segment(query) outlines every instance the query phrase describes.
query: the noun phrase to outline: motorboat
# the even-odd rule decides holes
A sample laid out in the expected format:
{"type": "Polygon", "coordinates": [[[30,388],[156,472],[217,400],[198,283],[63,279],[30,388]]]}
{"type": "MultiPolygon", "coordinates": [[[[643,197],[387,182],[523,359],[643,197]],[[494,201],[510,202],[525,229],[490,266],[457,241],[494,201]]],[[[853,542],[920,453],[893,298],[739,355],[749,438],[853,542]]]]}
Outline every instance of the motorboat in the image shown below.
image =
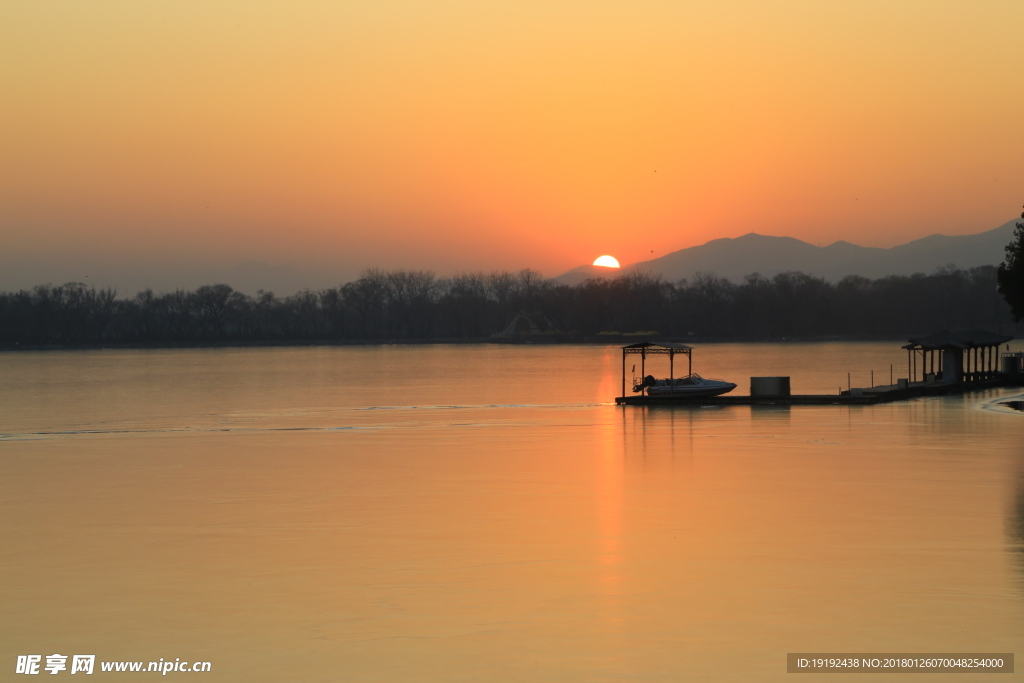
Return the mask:
{"type": "Polygon", "coordinates": [[[737,384],[716,379],[706,379],[695,373],[693,373],[685,377],[670,379],[657,379],[649,374],[639,381],[634,380],[633,392],[638,393],[645,391],[649,397],[706,397],[715,396],[727,393],[736,388],[737,384]]]}

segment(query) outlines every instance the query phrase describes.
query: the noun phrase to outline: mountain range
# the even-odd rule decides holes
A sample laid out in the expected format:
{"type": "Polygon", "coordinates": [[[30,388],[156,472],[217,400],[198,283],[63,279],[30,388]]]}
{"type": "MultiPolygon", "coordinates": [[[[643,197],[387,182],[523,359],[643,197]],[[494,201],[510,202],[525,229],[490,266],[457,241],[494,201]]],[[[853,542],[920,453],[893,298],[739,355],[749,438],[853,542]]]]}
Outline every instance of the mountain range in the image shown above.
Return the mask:
{"type": "Polygon", "coordinates": [[[822,248],[791,237],[769,236],[751,233],[739,237],[715,239],[701,245],[679,250],[658,258],[627,265],[618,270],[587,265],[571,270],[553,279],[559,283],[575,285],[588,279],[614,277],[630,271],[640,271],[672,281],[691,278],[698,272],[711,273],[740,283],[747,274],[758,273],[766,277],[789,271],[800,271],[835,282],[851,274],[875,279],[883,276],[933,272],[938,268],[951,265],[964,269],[984,265],[998,265],[1004,258],[1006,246],[1013,238],[1015,220],[988,231],[972,235],[949,236],[936,234],[890,248],[863,247],[842,240],[822,248]]]}

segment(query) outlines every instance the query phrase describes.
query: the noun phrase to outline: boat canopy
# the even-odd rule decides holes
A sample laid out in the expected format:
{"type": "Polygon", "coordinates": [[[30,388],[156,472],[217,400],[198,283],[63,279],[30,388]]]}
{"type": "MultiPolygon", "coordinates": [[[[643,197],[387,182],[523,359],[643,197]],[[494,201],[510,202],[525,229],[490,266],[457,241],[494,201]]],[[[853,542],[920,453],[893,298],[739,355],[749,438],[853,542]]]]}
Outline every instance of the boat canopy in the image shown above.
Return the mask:
{"type": "Polygon", "coordinates": [[[626,361],[628,354],[640,355],[641,377],[646,377],[646,359],[648,355],[667,355],[669,362],[669,380],[675,380],[674,359],[675,355],[680,354],[685,355],[687,359],[687,374],[692,373],[692,347],[682,343],[667,342],[642,342],[622,347],[622,396],[625,396],[626,386],[626,361]]]}
{"type": "Polygon", "coordinates": [[[663,354],[688,353],[694,348],[685,344],[674,342],[643,342],[623,347],[623,354],[663,354]]]}

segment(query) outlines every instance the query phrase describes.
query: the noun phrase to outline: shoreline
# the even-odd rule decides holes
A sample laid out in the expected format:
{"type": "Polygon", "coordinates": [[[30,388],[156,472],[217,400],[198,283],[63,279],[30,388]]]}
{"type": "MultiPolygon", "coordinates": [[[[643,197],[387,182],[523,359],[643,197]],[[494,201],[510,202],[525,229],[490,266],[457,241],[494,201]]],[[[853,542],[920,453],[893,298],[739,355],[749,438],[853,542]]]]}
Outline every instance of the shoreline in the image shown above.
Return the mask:
{"type": "Polygon", "coordinates": [[[73,344],[63,345],[26,345],[0,346],[0,352],[94,350],[148,350],[204,348],[263,348],[286,347],[341,346],[414,346],[451,345],[524,345],[548,346],[569,345],[601,346],[608,345],[619,346],[648,341],[675,341],[693,345],[733,343],[765,344],[854,343],[906,341],[907,336],[841,336],[773,338],[769,337],[739,338],[728,337],[688,338],[671,338],[654,335],[562,335],[556,336],[538,335],[534,337],[508,338],[445,338],[348,340],[328,339],[306,340],[240,340],[73,344]]]}

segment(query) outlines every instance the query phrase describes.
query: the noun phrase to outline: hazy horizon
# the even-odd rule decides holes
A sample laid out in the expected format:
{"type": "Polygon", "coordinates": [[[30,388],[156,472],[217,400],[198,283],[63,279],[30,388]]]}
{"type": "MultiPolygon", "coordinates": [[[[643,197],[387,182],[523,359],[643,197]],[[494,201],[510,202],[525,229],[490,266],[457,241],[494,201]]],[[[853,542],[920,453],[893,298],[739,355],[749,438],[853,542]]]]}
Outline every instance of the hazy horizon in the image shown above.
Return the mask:
{"type": "MultiPolygon", "coordinates": [[[[42,284],[58,285],[73,282],[79,282],[99,288],[113,288],[122,296],[130,296],[147,289],[159,292],[167,292],[179,289],[194,289],[202,285],[225,283],[237,290],[252,295],[259,290],[270,291],[279,296],[288,296],[301,290],[327,288],[353,281],[367,270],[382,267],[378,264],[328,266],[314,262],[306,265],[291,263],[269,263],[261,261],[240,261],[224,265],[206,262],[156,264],[152,263],[95,259],[38,264],[13,261],[2,263],[4,257],[0,255],[0,292],[27,290],[42,284]]],[[[508,268],[457,267],[437,268],[427,262],[393,267],[435,272],[441,278],[469,272],[483,272],[533,270],[548,278],[558,279],[560,275],[570,275],[574,269],[563,272],[544,272],[530,265],[508,268]]],[[[936,267],[947,265],[970,268],[971,264],[937,263],[936,267]]],[[[622,263],[622,272],[626,274],[635,263],[622,263]]],[[[872,277],[880,276],[872,273],[855,273],[872,277]]],[[[825,279],[839,279],[842,273],[825,279]]],[[[722,275],[713,267],[710,272],[722,275]]]]}

